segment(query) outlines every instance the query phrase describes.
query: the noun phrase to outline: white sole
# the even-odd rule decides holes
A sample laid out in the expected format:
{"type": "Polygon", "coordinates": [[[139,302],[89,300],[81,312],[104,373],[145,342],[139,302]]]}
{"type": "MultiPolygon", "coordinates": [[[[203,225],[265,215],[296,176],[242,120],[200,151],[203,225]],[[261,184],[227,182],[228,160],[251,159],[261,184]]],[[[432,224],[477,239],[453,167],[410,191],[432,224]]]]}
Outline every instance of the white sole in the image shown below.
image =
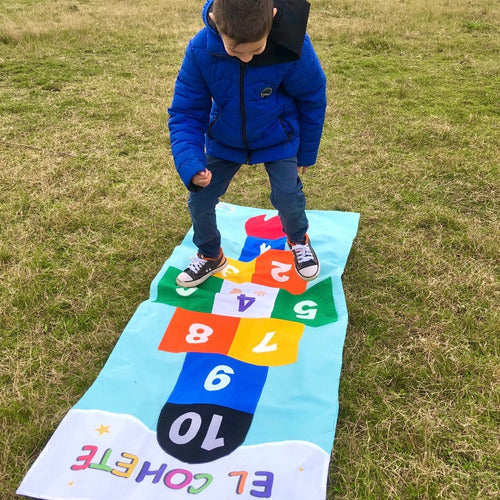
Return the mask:
{"type": "Polygon", "coordinates": [[[183,282],[176,278],[176,284],[181,287],[186,288],[190,288],[195,287],[201,284],[205,281],[210,277],[218,272],[224,270],[227,266],[228,264],[227,257],[222,265],[208,273],[201,278],[188,282],[183,282]]]}
{"type": "Polygon", "coordinates": [[[313,275],[309,277],[306,277],[302,275],[295,269],[296,273],[302,280],[307,281],[312,281],[317,278],[320,272],[320,265],[318,262],[318,268],[317,272],[313,275]]]}

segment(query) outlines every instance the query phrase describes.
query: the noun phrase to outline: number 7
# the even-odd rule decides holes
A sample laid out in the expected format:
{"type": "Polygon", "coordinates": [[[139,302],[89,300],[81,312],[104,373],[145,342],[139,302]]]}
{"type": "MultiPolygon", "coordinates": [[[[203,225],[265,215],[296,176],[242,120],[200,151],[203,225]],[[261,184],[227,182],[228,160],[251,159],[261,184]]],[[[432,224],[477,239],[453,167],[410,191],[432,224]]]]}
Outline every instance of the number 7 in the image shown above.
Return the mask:
{"type": "Polygon", "coordinates": [[[253,348],[253,352],[259,353],[276,351],[277,349],[277,343],[270,345],[269,344],[276,332],[274,331],[272,332],[268,332],[260,344],[253,348]]]}

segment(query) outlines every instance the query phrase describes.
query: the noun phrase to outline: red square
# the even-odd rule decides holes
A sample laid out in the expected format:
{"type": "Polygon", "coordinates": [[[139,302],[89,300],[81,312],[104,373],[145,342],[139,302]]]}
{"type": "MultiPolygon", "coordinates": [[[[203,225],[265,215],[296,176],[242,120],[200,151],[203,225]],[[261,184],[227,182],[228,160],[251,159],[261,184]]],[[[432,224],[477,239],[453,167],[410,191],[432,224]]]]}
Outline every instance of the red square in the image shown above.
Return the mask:
{"type": "Polygon", "coordinates": [[[161,341],[157,349],[169,352],[201,352],[227,354],[232,343],[240,320],[239,318],[217,315],[206,313],[189,311],[181,308],[177,308],[174,313],[161,341]]]}
{"type": "Polygon", "coordinates": [[[255,272],[252,278],[252,282],[276,288],[284,289],[293,294],[300,294],[304,292],[308,283],[298,276],[294,268],[293,255],[291,251],[271,249],[257,257],[256,262],[255,272]]]}

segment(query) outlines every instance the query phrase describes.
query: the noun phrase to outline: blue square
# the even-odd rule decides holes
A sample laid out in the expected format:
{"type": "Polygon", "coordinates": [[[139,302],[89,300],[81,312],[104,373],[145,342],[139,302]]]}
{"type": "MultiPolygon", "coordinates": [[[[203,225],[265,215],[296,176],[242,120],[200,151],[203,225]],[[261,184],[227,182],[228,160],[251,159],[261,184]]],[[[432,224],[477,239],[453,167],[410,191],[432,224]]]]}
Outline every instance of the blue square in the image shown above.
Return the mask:
{"type": "Polygon", "coordinates": [[[259,399],[267,377],[268,367],[249,364],[224,355],[205,353],[187,353],[182,369],[176,384],[168,399],[168,403],[183,404],[189,404],[200,403],[224,406],[253,414],[259,399]]]}
{"type": "Polygon", "coordinates": [[[267,250],[272,249],[284,250],[286,243],[286,236],[278,239],[267,239],[250,236],[248,236],[245,241],[239,260],[243,262],[247,262],[251,261],[255,259],[267,250]]]}

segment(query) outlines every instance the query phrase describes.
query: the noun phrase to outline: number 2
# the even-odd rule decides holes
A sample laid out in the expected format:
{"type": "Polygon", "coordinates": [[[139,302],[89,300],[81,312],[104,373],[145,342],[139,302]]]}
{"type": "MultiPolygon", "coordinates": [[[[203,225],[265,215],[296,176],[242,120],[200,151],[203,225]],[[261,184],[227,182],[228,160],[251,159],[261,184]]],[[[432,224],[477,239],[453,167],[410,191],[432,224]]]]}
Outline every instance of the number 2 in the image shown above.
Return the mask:
{"type": "Polygon", "coordinates": [[[272,265],[275,267],[271,270],[271,275],[275,281],[281,282],[285,282],[289,280],[289,276],[284,276],[282,275],[290,271],[292,267],[292,265],[276,261],[272,261],[272,265]]]}

